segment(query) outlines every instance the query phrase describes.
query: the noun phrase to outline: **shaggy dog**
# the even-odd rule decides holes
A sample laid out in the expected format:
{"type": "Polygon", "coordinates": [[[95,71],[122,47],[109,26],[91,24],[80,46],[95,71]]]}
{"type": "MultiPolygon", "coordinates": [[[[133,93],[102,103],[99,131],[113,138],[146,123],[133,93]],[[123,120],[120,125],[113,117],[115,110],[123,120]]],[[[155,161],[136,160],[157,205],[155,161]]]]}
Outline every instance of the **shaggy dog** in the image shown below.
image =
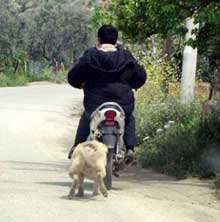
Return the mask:
{"type": "Polygon", "coordinates": [[[108,196],[108,193],[103,180],[106,175],[106,158],[108,150],[106,145],[97,141],[89,141],[80,144],[76,146],[72,155],[71,160],[71,165],[69,169],[69,175],[73,180],[73,182],[68,196],[69,200],[73,198],[75,194],[75,191],[78,187],[78,192],[77,196],[83,197],[84,193],[83,182],[85,177],[89,179],[94,180],[94,188],[93,195],[98,195],[99,189],[105,198],[108,196]]]}

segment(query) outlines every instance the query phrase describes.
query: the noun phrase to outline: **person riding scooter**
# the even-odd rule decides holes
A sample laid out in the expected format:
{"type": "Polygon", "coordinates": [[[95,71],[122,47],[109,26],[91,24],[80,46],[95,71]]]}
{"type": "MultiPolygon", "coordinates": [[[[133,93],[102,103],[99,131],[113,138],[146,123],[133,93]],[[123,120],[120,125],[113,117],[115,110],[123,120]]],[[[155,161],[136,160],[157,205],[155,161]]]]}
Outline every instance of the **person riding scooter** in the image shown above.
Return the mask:
{"type": "Polygon", "coordinates": [[[118,33],[116,28],[110,25],[103,25],[98,31],[98,41],[97,45],[86,50],[83,55],[68,73],[68,81],[70,85],[76,88],[83,89],[84,93],[84,100],[83,102],[85,110],[81,117],[77,131],[74,144],[69,153],[68,157],[70,159],[75,146],[87,140],[90,130],[89,126],[90,122],[90,116],[97,107],[106,102],[117,102],[124,110],[126,115],[124,141],[128,153],[132,153],[134,148],[137,144],[137,139],[135,133],[135,120],[133,114],[135,101],[133,91],[131,90],[140,88],[146,82],[146,73],[143,67],[140,66],[137,61],[128,50],[124,49],[122,45],[117,45],[118,33]]]}

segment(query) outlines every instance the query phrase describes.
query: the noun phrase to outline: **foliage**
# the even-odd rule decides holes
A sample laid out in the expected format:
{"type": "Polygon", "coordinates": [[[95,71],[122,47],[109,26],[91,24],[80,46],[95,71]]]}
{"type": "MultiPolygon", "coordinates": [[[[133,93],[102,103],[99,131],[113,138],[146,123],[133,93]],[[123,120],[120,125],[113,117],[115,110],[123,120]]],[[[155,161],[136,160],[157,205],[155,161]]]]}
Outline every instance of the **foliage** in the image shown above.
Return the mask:
{"type": "Polygon", "coordinates": [[[141,148],[139,152],[139,157],[141,162],[144,167],[152,167],[164,173],[168,173],[177,177],[184,177],[188,175],[205,176],[214,176],[215,172],[220,172],[220,149],[219,151],[220,143],[219,133],[220,131],[220,119],[219,111],[217,114],[213,113],[210,116],[202,117],[200,104],[193,104],[189,106],[182,105],[177,99],[171,98],[161,99],[161,96],[148,95],[143,96],[143,92],[140,92],[137,96],[136,114],[137,131],[141,148]]]}
{"type": "Polygon", "coordinates": [[[29,80],[30,82],[35,81],[48,81],[56,83],[64,83],[66,81],[67,73],[63,72],[60,72],[56,74],[47,69],[46,69],[41,72],[37,74],[29,74],[29,80]]]}
{"type": "Polygon", "coordinates": [[[22,74],[17,75],[19,74],[13,75],[7,75],[0,73],[0,87],[15,86],[21,86],[26,85],[29,81],[29,80],[28,76],[27,76],[23,74],[21,75],[22,74]]]}
{"type": "Polygon", "coordinates": [[[28,84],[30,82],[43,81],[47,81],[57,83],[64,83],[66,80],[67,73],[66,72],[62,72],[55,74],[49,70],[47,69],[44,70],[37,74],[24,73],[10,74],[6,74],[0,73],[0,87],[5,87],[20,86],[24,86],[28,84]]]}
{"type": "Polygon", "coordinates": [[[180,76],[179,77],[180,72],[179,67],[174,58],[167,60],[165,56],[164,58],[162,55],[162,50],[159,49],[158,45],[149,42],[147,46],[147,48],[151,46],[148,45],[154,45],[155,49],[156,50],[151,51],[146,49],[145,44],[140,45],[136,44],[127,44],[127,46],[132,53],[140,63],[145,69],[147,72],[148,82],[152,82],[156,85],[157,83],[160,87],[160,89],[164,94],[168,93],[169,82],[175,82],[179,80],[180,76]]]}
{"type": "MultiPolygon", "coordinates": [[[[201,23],[202,27],[209,23],[215,23],[219,22],[219,10],[220,4],[218,0],[213,0],[203,1],[199,0],[185,1],[180,1],[172,0],[168,1],[150,0],[140,0],[132,1],[118,0],[106,1],[96,9],[93,20],[95,24],[99,24],[103,21],[114,22],[119,29],[123,31],[124,35],[131,39],[135,40],[139,40],[143,42],[146,38],[155,34],[161,34],[165,36],[170,35],[183,35],[187,31],[185,28],[184,22],[186,18],[194,16],[197,22],[201,23]]],[[[196,32],[199,30],[193,30],[196,32]]]]}
{"type": "Polygon", "coordinates": [[[73,5],[49,2],[44,4],[44,8],[38,11],[31,15],[31,20],[27,20],[29,27],[28,33],[28,37],[30,40],[28,46],[28,51],[33,59],[43,58],[50,62],[54,59],[65,62],[66,64],[70,64],[81,53],[83,49],[88,43],[89,39],[88,34],[86,28],[86,24],[89,18],[86,12],[77,7],[73,5]]]}
{"type": "Polygon", "coordinates": [[[194,123],[184,125],[178,124],[163,132],[148,140],[143,144],[146,148],[141,150],[140,155],[140,159],[144,167],[145,166],[150,166],[155,168],[159,170],[164,173],[168,173],[177,177],[182,177],[189,174],[193,172],[194,173],[196,169],[193,169],[199,151],[196,145],[195,132],[195,127],[194,123]]]}
{"type": "Polygon", "coordinates": [[[52,64],[53,59],[64,63],[67,68],[79,55],[85,47],[89,44],[90,38],[90,34],[87,28],[87,23],[90,18],[90,10],[86,5],[94,1],[86,1],[82,0],[77,2],[76,4],[69,0],[60,1],[58,0],[16,0],[12,1],[6,0],[0,0],[0,28],[1,32],[0,39],[0,72],[6,73],[26,73],[30,72],[31,65],[36,62],[40,62],[46,65],[41,68],[45,68],[52,64]]]}
{"type": "Polygon", "coordinates": [[[196,40],[191,39],[186,43],[194,47],[197,46],[199,51],[199,67],[198,74],[204,73],[204,71],[208,72],[211,77],[212,88],[219,84],[220,74],[219,62],[220,54],[220,4],[219,0],[208,0],[204,1],[200,0],[183,1],[169,0],[171,1],[148,0],[138,0],[134,1],[118,0],[114,0],[110,1],[104,1],[104,3],[97,7],[94,13],[93,22],[95,25],[99,25],[103,23],[112,23],[118,27],[122,32],[124,39],[128,39],[133,42],[144,43],[152,36],[156,34],[159,39],[159,35],[163,39],[165,44],[168,39],[170,43],[168,45],[164,44],[165,48],[164,52],[168,51],[169,58],[174,57],[180,61],[182,52],[175,51],[169,56],[169,48],[177,38],[183,41],[183,38],[187,30],[185,27],[185,22],[187,18],[194,17],[196,23],[199,23],[200,28],[192,31],[197,36],[196,40]],[[204,67],[204,57],[207,65],[204,67]]]}
{"type": "MultiPolygon", "coordinates": [[[[151,94],[143,95],[144,91],[138,93],[137,98],[136,106],[136,110],[135,115],[136,113],[137,130],[137,134],[141,143],[144,137],[150,136],[151,137],[156,135],[156,130],[162,127],[167,123],[171,121],[182,123],[186,123],[191,118],[198,115],[201,111],[197,105],[193,105],[189,107],[182,104],[174,97],[169,97],[165,99],[159,94],[155,95],[156,94],[151,94]]],[[[145,94],[148,91],[146,90],[145,94]]]]}

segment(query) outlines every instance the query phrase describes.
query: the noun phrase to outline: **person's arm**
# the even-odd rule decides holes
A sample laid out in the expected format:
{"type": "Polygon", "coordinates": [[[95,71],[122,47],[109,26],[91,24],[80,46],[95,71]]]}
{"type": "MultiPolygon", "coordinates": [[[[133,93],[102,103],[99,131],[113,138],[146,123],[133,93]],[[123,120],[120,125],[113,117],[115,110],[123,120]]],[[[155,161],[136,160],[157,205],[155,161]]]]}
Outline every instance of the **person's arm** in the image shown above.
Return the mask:
{"type": "Polygon", "coordinates": [[[137,89],[144,85],[147,79],[147,74],[143,66],[139,65],[137,60],[133,57],[132,53],[128,50],[126,50],[126,53],[127,61],[130,61],[127,66],[127,67],[125,75],[125,79],[127,78],[129,84],[133,89],[137,89]]]}
{"type": "Polygon", "coordinates": [[[141,66],[136,62],[134,65],[133,70],[133,71],[130,81],[129,81],[131,86],[133,89],[137,89],[144,85],[145,81],[146,83],[147,78],[147,74],[144,68],[141,66]]]}
{"type": "Polygon", "coordinates": [[[67,80],[68,78],[68,83],[72,86],[76,88],[77,88],[81,89],[86,81],[86,65],[84,57],[82,56],[78,61],[72,68],[69,72],[68,75],[67,80]]]}

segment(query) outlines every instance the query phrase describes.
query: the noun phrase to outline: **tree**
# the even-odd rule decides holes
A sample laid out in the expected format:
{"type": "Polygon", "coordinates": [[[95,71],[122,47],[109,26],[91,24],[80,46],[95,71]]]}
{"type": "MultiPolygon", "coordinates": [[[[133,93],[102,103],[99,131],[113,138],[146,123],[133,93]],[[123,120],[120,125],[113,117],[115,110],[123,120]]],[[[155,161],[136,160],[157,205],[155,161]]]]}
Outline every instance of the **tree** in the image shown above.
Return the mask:
{"type": "Polygon", "coordinates": [[[18,43],[19,35],[19,25],[18,16],[15,8],[11,1],[7,0],[1,0],[0,9],[0,28],[1,32],[0,39],[0,69],[5,72],[6,67],[13,67],[13,63],[14,63],[13,59],[16,52],[16,48],[18,43]]]}
{"type": "Polygon", "coordinates": [[[209,68],[209,80],[211,85],[211,89],[212,99],[219,102],[220,104],[220,37],[219,39],[220,33],[220,3],[216,4],[218,3],[210,5],[206,10],[204,10],[202,15],[201,16],[201,22],[202,26],[199,33],[198,34],[198,38],[196,43],[198,46],[199,50],[199,54],[205,56],[208,62],[209,68]]]}
{"type": "Polygon", "coordinates": [[[61,61],[65,61],[68,65],[80,54],[83,48],[87,45],[89,40],[89,36],[87,30],[86,24],[89,18],[82,10],[72,5],[66,4],[57,4],[52,3],[45,4],[45,5],[34,13],[28,21],[29,25],[28,38],[30,40],[28,46],[28,50],[33,59],[38,59],[42,57],[48,61],[52,61],[54,59],[61,61]]]}
{"type": "Polygon", "coordinates": [[[82,51],[89,43],[91,38],[87,26],[87,24],[90,18],[90,10],[88,5],[91,1],[92,6],[94,1],[82,0],[78,1],[64,0],[0,0],[0,28],[1,32],[0,39],[0,72],[12,73],[27,70],[27,66],[29,60],[33,62],[47,63],[47,66],[54,59],[64,62],[68,66],[77,58],[82,51]]]}
{"type": "MultiPolygon", "coordinates": [[[[219,0],[192,0],[188,1],[172,0],[161,1],[159,0],[138,0],[134,1],[124,0],[113,0],[113,1],[105,3],[96,9],[94,19],[94,24],[100,24],[103,20],[100,16],[104,16],[104,21],[110,22],[117,26],[123,33],[123,37],[130,39],[135,42],[144,42],[150,36],[157,34],[161,35],[164,40],[165,45],[167,45],[169,50],[170,41],[169,40],[176,36],[183,38],[187,30],[185,24],[186,18],[194,18],[196,23],[200,23],[200,29],[193,30],[198,40],[198,41],[190,39],[186,44],[188,44],[194,47],[198,47],[200,55],[206,55],[210,48],[214,48],[208,58],[216,51],[218,47],[212,43],[208,46],[205,42],[213,42],[214,38],[219,38],[219,32],[215,33],[213,37],[211,30],[207,30],[207,27],[216,27],[217,24],[220,24],[220,4],[219,0]],[[201,38],[206,34],[206,38],[201,38]]],[[[215,75],[211,69],[209,70],[215,75]]],[[[210,62],[210,67],[212,66],[210,62]]]]}

